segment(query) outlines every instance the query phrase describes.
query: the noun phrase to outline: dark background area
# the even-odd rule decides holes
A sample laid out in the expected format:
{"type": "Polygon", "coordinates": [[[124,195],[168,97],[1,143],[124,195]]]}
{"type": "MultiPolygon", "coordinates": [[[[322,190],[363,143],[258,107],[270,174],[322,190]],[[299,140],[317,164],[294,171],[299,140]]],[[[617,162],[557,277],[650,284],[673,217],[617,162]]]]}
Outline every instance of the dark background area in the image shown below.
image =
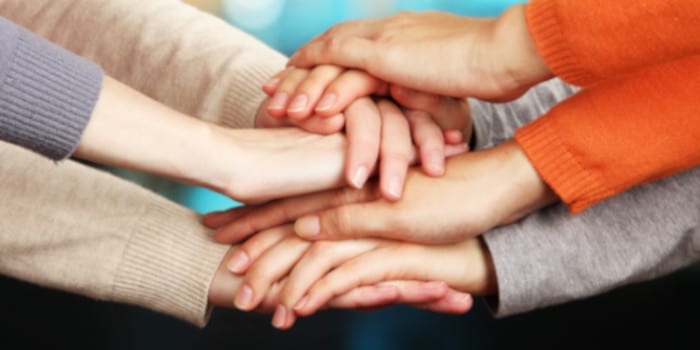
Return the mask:
{"type": "Polygon", "coordinates": [[[43,288],[6,278],[1,278],[3,326],[0,349],[30,348],[103,349],[355,349],[503,349],[526,348],[552,349],[615,348],[697,348],[697,317],[700,313],[700,266],[695,266],[654,281],[628,286],[597,297],[497,320],[491,316],[482,301],[478,298],[474,310],[463,316],[441,315],[400,306],[374,312],[326,311],[301,321],[290,331],[278,331],[271,327],[269,315],[249,314],[227,309],[216,309],[207,328],[200,329],[176,319],[137,307],[99,301],[43,288]]]}

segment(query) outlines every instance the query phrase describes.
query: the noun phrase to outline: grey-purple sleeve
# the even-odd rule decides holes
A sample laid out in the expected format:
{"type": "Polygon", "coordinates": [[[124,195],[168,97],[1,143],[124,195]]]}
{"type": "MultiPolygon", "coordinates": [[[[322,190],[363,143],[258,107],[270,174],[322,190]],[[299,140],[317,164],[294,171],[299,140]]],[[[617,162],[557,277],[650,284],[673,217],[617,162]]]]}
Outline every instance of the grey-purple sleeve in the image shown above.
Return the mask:
{"type": "MultiPolygon", "coordinates": [[[[486,299],[497,318],[600,294],[623,285],[655,278],[693,264],[700,260],[700,168],[695,168],[672,177],[638,187],[602,202],[577,215],[572,215],[564,205],[556,205],[532,214],[518,222],[491,230],[483,236],[493,259],[498,286],[498,294],[486,299]]],[[[491,104],[474,101],[472,106],[477,134],[477,143],[485,147],[499,143],[511,137],[514,130],[545,113],[549,107],[575,91],[560,81],[553,80],[533,89],[519,100],[505,104],[491,104]],[[479,135],[480,128],[486,130],[479,135]]]]}
{"type": "Polygon", "coordinates": [[[0,16],[0,140],[16,144],[34,151],[55,160],[63,159],[71,155],[77,146],[94,108],[101,89],[103,73],[100,67],[91,62],[49,42],[0,16]]]}

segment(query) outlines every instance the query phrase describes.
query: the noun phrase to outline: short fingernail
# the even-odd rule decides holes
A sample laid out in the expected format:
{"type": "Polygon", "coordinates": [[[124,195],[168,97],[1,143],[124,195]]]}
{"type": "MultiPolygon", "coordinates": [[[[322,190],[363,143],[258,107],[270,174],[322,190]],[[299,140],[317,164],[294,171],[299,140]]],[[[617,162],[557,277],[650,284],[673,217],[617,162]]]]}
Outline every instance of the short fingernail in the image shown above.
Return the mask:
{"type": "Polygon", "coordinates": [[[264,84],[265,87],[276,87],[280,81],[280,78],[276,77],[274,77],[264,84]]]}
{"type": "Polygon", "coordinates": [[[337,98],[336,94],[332,93],[326,93],[319,102],[316,107],[316,111],[324,111],[329,109],[332,108],[335,103],[337,99],[337,98]]]}
{"type": "Polygon", "coordinates": [[[388,184],[388,192],[392,197],[397,198],[397,199],[401,197],[402,188],[401,183],[399,177],[395,176],[391,178],[390,177],[388,184]]]}
{"type": "Polygon", "coordinates": [[[307,216],[300,219],[296,221],[295,226],[295,231],[300,235],[306,237],[310,237],[317,236],[320,232],[320,220],[318,216],[307,216]]]}
{"type": "Polygon", "coordinates": [[[308,296],[304,296],[294,307],[293,309],[296,310],[302,310],[307,303],[309,299],[309,297],[308,296]]]}
{"type": "Polygon", "coordinates": [[[298,112],[303,110],[307,107],[308,99],[306,95],[298,95],[293,99],[288,108],[288,112],[298,112]]]}
{"type": "Polygon", "coordinates": [[[282,305],[278,305],[272,319],[272,325],[276,328],[280,328],[284,326],[285,318],[286,320],[287,312],[286,308],[282,305]]]}
{"type": "Polygon", "coordinates": [[[252,300],[253,295],[253,291],[249,286],[245,285],[241,289],[238,293],[235,300],[235,305],[238,309],[243,310],[247,310],[252,300]]]}
{"type": "Polygon", "coordinates": [[[431,152],[428,156],[428,165],[431,169],[432,170],[436,172],[441,172],[444,168],[444,160],[443,155],[438,152],[431,152]]]}
{"type": "Polygon", "coordinates": [[[248,265],[249,260],[248,256],[245,252],[241,251],[233,256],[226,266],[228,270],[234,273],[242,273],[248,265]]]}
{"type": "Polygon", "coordinates": [[[279,92],[274,95],[270,102],[268,106],[268,109],[279,110],[284,109],[285,106],[288,99],[288,94],[283,92],[279,92]]]}
{"type": "Polygon", "coordinates": [[[363,187],[368,177],[368,171],[366,167],[364,166],[359,166],[356,170],[352,178],[352,184],[355,188],[359,189],[363,187]]]}

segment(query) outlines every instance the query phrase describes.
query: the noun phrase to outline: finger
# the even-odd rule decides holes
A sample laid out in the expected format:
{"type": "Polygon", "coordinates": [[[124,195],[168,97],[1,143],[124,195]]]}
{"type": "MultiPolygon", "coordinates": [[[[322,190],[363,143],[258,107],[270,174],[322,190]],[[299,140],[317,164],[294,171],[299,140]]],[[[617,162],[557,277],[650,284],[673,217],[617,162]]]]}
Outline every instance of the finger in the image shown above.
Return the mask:
{"type": "Polygon", "coordinates": [[[296,220],[294,228],[297,235],[309,240],[340,240],[354,238],[374,237],[391,238],[401,238],[395,236],[402,231],[402,222],[399,218],[400,213],[391,207],[389,203],[380,200],[375,202],[350,204],[304,216],[296,220]]]}
{"type": "MultiPolygon", "coordinates": [[[[299,83],[292,95],[290,104],[287,109],[287,114],[291,119],[298,120],[308,118],[312,113],[319,99],[328,86],[339,76],[343,73],[344,69],[340,67],[331,65],[322,65],[313,68],[303,81],[299,83]]],[[[329,114],[325,116],[332,116],[338,114],[340,110],[337,113],[329,114]]]]}
{"type": "Polygon", "coordinates": [[[437,312],[451,314],[463,314],[469,311],[473,305],[473,299],[470,294],[457,291],[458,290],[449,289],[446,295],[443,297],[433,301],[414,303],[409,303],[416,308],[437,312]]]}
{"type": "Polygon", "coordinates": [[[372,41],[363,38],[348,36],[342,36],[326,37],[322,36],[318,41],[311,42],[305,45],[290,58],[289,65],[296,67],[309,67],[321,64],[333,64],[349,68],[356,68],[367,71],[368,65],[373,57],[377,56],[376,47],[372,41]]]}
{"type": "Polygon", "coordinates": [[[449,144],[445,146],[445,157],[447,158],[451,157],[465,153],[469,151],[469,146],[463,143],[459,143],[461,144],[449,145],[449,144]]]}
{"type": "Polygon", "coordinates": [[[384,95],[388,94],[387,84],[363,71],[355,70],[347,70],[331,83],[326,89],[321,99],[316,106],[315,110],[319,115],[326,116],[331,116],[341,112],[347,108],[352,102],[361,97],[372,95],[384,95]]]}
{"type": "Polygon", "coordinates": [[[310,70],[294,68],[288,72],[283,80],[279,82],[275,93],[271,99],[267,107],[267,110],[269,114],[275,117],[283,117],[287,115],[286,112],[290,101],[290,97],[296,89],[299,84],[308,76],[310,70]]]}
{"type": "Polygon", "coordinates": [[[262,231],[245,242],[236,248],[234,253],[227,259],[226,266],[229,271],[235,274],[242,274],[246,272],[249,266],[253,263],[264,253],[270,248],[287,237],[292,233],[290,225],[285,225],[262,231]]]}
{"type": "Polygon", "coordinates": [[[274,95],[280,82],[284,79],[289,72],[295,68],[288,67],[272,76],[263,86],[263,91],[270,97],[274,95]]]}
{"type": "Polygon", "coordinates": [[[349,260],[376,247],[379,241],[374,240],[350,240],[346,241],[333,242],[323,241],[313,243],[304,255],[296,264],[290,273],[282,289],[280,296],[281,302],[289,308],[293,308],[302,303],[301,299],[306,293],[311,285],[316,281],[323,277],[327,272],[349,260]]]}
{"type": "Polygon", "coordinates": [[[351,260],[333,270],[320,280],[315,283],[304,298],[305,303],[294,310],[300,315],[307,315],[316,311],[321,306],[325,304],[334,297],[345,293],[354,288],[365,285],[372,285],[388,280],[425,280],[430,279],[421,268],[420,255],[408,249],[403,249],[394,252],[390,252],[384,249],[376,249],[351,260]],[[399,259],[385,259],[388,255],[402,257],[399,259]]]}
{"type": "Polygon", "coordinates": [[[454,145],[464,143],[464,137],[463,133],[459,130],[444,130],[444,139],[446,144],[452,144],[454,145]]]}
{"type": "Polygon", "coordinates": [[[391,85],[390,89],[391,95],[397,102],[405,108],[427,112],[437,123],[443,129],[449,129],[462,130],[466,125],[467,120],[471,117],[467,99],[456,99],[451,97],[421,92],[416,90],[395,85],[391,85]]]}
{"type": "Polygon", "coordinates": [[[235,302],[236,307],[244,311],[249,311],[255,308],[259,304],[270,289],[274,282],[278,281],[288,273],[310,244],[310,243],[294,236],[290,236],[279,243],[267,250],[249,269],[244,278],[242,286],[236,295],[235,302]]]}
{"type": "Polygon", "coordinates": [[[406,116],[411,128],[413,139],[419,150],[422,167],[425,173],[431,176],[443,176],[445,169],[445,139],[441,129],[426,112],[412,110],[406,112],[406,116]]]}
{"type": "Polygon", "coordinates": [[[346,168],[346,176],[348,183],[357,188],[362,188],[372,172],[379,156],[379,152],[381,133],[381,118],[379,110],[373,100],[369,98],[360,98],[351,104],[345,111],[346,123],[346,132],[348,140],[348,152],[346,168]]]}
{"type": "Polygon", "coordinates": [[[245,215],[253,210],[254,206],[241,206],[239,207],[235,207],[227,210],[212,212],[208,213],[203,216],[203,224],[207,227],[211,229],[217,229],[227,224],[236,219],[245,215]]]}
{"type": "Polygon", "coordinates": [[[345,125],[345,117],[343,113],[328,117],[322,117],[318,115],[313,115],[307,119],[298,121],[292,119],[292,124],[297,126],[307,131],[318,134],[330,134],[342,131],[342,130],[345,125]]]}
{"type": "Polygon", "coordinates": [[[368,186],[362,189],[345,188],[337,190],[332,190],[280,200],[246,210],[241,208],[242,216],[235,213],[230,214],[233,219],[217,230],[214,235],[217,242],[230,244],[238,242],[256,232],[287,223],[305,215],[328,208],[333,208],[343,205],[361,202],[366,202],[378,198],[378,193],[375,186],[368,186]]]}
{"type": "Polygon", "coordinates": [[[409,124],[402,112],[397,106],[386,100],[380,100],[378,104],[382,121],[381,134],[380,161],[380,186],[383,196],[388,199],[394,201],[400,199],[402,194],[407,171],[411,157],[412,151],[412,144],[409,124]]]}
{"type": "Polygon", "coordinates": [[[360,309],[377,308],[390,305],[399,304],[400,292],[397,287],[389,283],[385,284],[369,286],[364,286],[356,288],[342,295],[336,297],[329,301],[328,307],[347,309],[360,309]]]}

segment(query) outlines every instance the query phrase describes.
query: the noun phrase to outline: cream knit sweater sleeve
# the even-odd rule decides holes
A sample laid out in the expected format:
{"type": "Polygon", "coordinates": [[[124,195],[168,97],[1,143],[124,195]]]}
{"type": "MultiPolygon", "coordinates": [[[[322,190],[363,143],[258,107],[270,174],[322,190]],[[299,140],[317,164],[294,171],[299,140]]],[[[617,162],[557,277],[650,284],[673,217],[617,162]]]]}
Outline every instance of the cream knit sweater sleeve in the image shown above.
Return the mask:
{"type": "Polygon", "coordinates": [[[69,50],[100,64],[107,74],[156,99],[184,113],[233,127],[252,127],[255,113],[264,96],[261,87],[273,74],[284,68],[286,58],[254,38],[216,17],[176,0],[31,0],[0,0],[0,15],[69,50]]]}
{"type": "MultiPolygon", "coordinates": [[[[0,142],[0,197],[0,272],[19,279],[100,299],[138,305],[174,316],[200,326],[206,324],[209,308],[207,302],[209,284],[227,248],[212,241],[197,214],[133,184],[70,160],[57,164],[17,147],[0,142]]],[[[214,17],[174,0],[0,0],[1,15],[56,43],[101,65],[107,73],[158,100],[189,114],[234,127],[250,127],[258,104],[264,97],[259,88],[268,77],[283,66],[285,58],[262,44],[214,17]]]]}

